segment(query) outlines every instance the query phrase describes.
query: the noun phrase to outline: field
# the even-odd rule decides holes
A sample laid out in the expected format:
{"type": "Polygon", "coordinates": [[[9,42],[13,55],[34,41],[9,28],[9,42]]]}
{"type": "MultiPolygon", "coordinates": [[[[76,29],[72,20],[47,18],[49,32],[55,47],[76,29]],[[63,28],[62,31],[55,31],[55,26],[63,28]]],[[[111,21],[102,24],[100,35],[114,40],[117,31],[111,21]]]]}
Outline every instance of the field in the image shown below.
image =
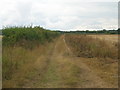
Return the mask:
{"type": "Polygon", "coordinates": [[[117,82],[118,78],[118,41],[117,43],[118,39],[118,35],[67,35],[66,38],[68,44],[75,56],[82,57],[84,57],[83,60],[84,63],[88,65],[91,69],[92,70],[94,70],[101,78],[107,82],[108,82],[114,85],[117,85],[118,81],[117,82]]]}
{"type": "Polygon", "coordinates": [[[91,35],[73,34],[69,34],[57,32],[46,30],[40,27],[33,28],[31,27],[22,27],[20,28],[17,27],[13,28],[8,28],[3,31],[3,57],[2,61],[3,65],[3,87],[6,88],[114,88],[118,87],[118,40],[117,35],[91,35]]]}
{"type": "Polygon", "coordinates": [[[116,35],[111,35],[113,34],[109,35],[88,35],[91,36],[94,38],[99,38],[99,39],[107,41],[109,43],[115,45],[113,44],[118,44],[118,37],[120,36],[116,35]]]}

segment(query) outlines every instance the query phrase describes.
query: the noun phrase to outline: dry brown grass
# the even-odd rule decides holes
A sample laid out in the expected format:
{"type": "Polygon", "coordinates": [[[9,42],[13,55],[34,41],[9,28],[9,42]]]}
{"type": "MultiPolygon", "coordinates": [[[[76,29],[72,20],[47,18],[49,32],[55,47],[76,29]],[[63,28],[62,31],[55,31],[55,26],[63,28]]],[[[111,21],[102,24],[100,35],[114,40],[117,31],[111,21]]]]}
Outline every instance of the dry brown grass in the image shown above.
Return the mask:
{"type": "Polygon", "coordinates": [[[118,42],[118,39],[119,35],[88,35],[94,38],[98,38],[102,40],[107,40],[105,41],[113,43],[118,42]]]}
{"type": "Polygon", "coordinates": [[[37,47],[31,50],[23,48],[24,47],[3,47],[3,87],[8,88],[13,87],[11,88],[16,87],[20,87],[25,86],[23,85],[29,82],[27,81],[36,75],[36,74],[40,74],[44,72],[44,70],[47,65],[47,59],[45,58],[48,58],[43,56],[49,53],[47,50],[48,49],[54,46],[51,44],[55,44],[53,42],[51,43],[47,43],[44,45],[39,45],[39,47],[37,47]],[[41,73],[36,73],[37,69],[39,71],[40,69],[41,73]]]}
{"type": "Polygon", "coordinates": [[[110,34],[112,35],[88,35],[93,38],[97,38],[101,40],[104,40],[105,42],[118,48],[120,44],[119,41],[119,37],[120,35],[114,35],[110,34]]]}
{"type": "MultiPolygon", "coordinates": [[[[68,42],[69,38],[65,38],[66,43],[65,41],[64,43],[64,36],[59,37],[56,41],[57,42],[47,43],[43,46],[43,45],[28,51],[28,50],[18,47],[10,49],[7,48],[3,49],[7,52],[6,56],[4,51],[4,56],[8,57],[8,56],[12,58],[14,67],[13,72],[10,68],[11,72],[7,73],[10,75],[3,74],[7,76],[12,75],[8,79],[4,79],[3,82],[3,87],[8,87],[8,88],[12,87],[20,88],[24,87],[24,88],[28,87],[29,88],[75,88],[102,88],[117,87],[117,77],[116,79],[117,71],[117,59],[109,57],[99,57],[97,56],[89,58],[88,59],[89,55],[85,56],[83,55],[85,54],[81,54],[81,57],[77,57],[71,54],[68,49],[69,48],[73,51],[78,50],[73,48],[70,43],[71,43],[75,44],[72,42],[68,42]],[[19,62],[20,60],[24,62],[19,65],[18,64],[18,68],[15,67],[15,62],[19,62]],[[10,55],[10,53],[12,49],[12,53],[10,55]],[[9,49],[8,50],[8,51],[5,50],[9,49]],[[18,55],[22,54],[21,55],[21,56],[18,55]],[[66,44],[67,41],[67,46],[66,44]]],[[[79,39],[78,36],[74,35],[75,38],[79,39]]],[[[7,60],[11,60],[10,58],[6,58],[7,60]]],[[[93,39],[93,42],[95,42],[96,39],[93,39]]],[[[87,40],[90,42],[91,38],[87,40]]],[[[70,40],[74,40],[71,37],[70,40]]],[[[78,44],[75,40],[76,44],[78,44]]],[[[9,69],[3,68],[7,70],[9,69]]],[[[72,53],[76,54],[75,52],[72,53]]],[[[109,44],[104,44],[107,45],[109,44]]],[[[83,47],[85,46],[80,46],[83,47]]]]}
{"type": "Polygon", "coordinates": [[[112,87],[117,87],[118,85],[118,62],[114,62],[114,60],[109,58],[103,59],[105,58],[83,58],[83,62],[88,65],[90,69],[97,73],[98,76],[106,82],[112,85],[110,86],[112,87]]]}
{"type": "Polygon", "coordinates": [[[117,59],[118,57],[117,49],[118,51],[117,47],[116,47],[112,45],[111,45],[104,40],[103,40],[96,38],[92,38],[91,36],[83,35],[66,35],[66,38],[65,36],[67,44],[71,47],[72,50],[75,54],[76,55],[79,57],[87,57],[94,58],[92,57],[106,58],[110,58],[117,59]]]}
{"type": "Polygon", "coordinates": [[[88,36],[86,35],[66,35],[66,40],[67,44],[73,52],[75,56],[78,56],[78,59],[80,57],[84,63],[88,65],[90,68],[92,70],[97,73],[97,75],[101,78],[106,82],[111,84],[112,87],[113,85],[113,87],[118,85],[118,41],[117,43],[118,38],[114,38],[118,36],[113,36],[113,39],[112,37],[108,38],[110,36],[102,35],[91,35],[93,36],[89,35],[88,36]],[[115,45],[116,43],[117,45],[117,46],[115,45]],[[100,39],[103,38],[105,39],[100,39]]]}

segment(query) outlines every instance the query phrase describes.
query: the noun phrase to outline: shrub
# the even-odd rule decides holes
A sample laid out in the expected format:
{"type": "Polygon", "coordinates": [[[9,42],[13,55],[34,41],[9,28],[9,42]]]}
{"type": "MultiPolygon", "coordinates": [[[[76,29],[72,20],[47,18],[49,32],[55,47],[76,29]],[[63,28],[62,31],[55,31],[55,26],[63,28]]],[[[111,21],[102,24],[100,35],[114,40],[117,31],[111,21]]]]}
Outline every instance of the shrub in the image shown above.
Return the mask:
{"type": "Polygon", "coordinates": [[[47,41],[53,41],[51,40],[59,35],[59,33],[57,32],[44,29],[41,27],[33,27],[35,28],[29,27],[7,27],[9,28],[4,28],[3,31],[3,46],[17,46],[15,45],[23,46],[29,48],[29,47],[31,48],[39,44],[42,44],[47,41]]]}

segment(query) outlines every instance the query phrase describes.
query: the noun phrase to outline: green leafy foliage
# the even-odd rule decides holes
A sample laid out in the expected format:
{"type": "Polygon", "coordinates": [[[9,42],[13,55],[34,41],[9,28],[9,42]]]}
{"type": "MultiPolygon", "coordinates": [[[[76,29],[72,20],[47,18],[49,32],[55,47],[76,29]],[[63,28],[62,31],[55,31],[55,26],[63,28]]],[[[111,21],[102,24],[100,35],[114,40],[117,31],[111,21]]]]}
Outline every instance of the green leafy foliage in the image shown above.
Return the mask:
{"type": "Polygon", "coordinates": [[[27,48],[32,48],[37,45],[42,44],[47,41],[49,42],[52,41],[53,38],[57,37],[60,33],[58,32],[47,30],[41,27],[38,26],[33,28],[31,27],[14,27],[4,28],[3,31],[3,46],[17,46],[15,45],[23,46],[27,48]]]}
{"type": "Polygon", "coordinates": [[[33,27],[35,28],[29,27],[7,27],[9,28],[5,28],[2,30],[3,34],[3,48],[2,46],[3,53],[2,57],[3,73],[2,71],[3,75],[3,80],[10,80],[12,79],[12,75],[17,72],[17,70],[21,68],[23,66],[27,64],[31,61],[33,64],[34,60],[35,60],[39,57],[41,53],[40,52],[41,49],[40,46],[45,46],[43,45],[49,44],[56,38],[61,34],[59,32],[47,30],[41,27],[33,27]]]}
{"type": "Polygon", "coordinates": [[[102,29],[104,30],[98,30],[88,31],[90,30],[82,31],[84,30],[80,31],[79,30],[75,31],[67,31],[69,32],[64,31],[63,33],[67,33],[78,34],[120,34],[120,30],[119,32],[120,29],[116,30],[108,30],[102,29]]]}

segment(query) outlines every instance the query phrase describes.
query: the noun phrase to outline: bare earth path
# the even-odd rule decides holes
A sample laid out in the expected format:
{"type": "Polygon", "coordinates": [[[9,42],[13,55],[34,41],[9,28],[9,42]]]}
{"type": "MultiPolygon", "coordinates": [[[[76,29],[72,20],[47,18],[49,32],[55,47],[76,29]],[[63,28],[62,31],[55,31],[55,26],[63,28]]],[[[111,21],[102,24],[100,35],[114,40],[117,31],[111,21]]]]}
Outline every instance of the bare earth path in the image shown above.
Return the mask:
{"type": "Polygon", "coordinates": [[[64,39],[64,35],[59,38],[58,39],[54,44],[49,47],[45,47],[48,48],[48,52],[44,55],[41,55],[36,62],[36,63],[33,64],[35,69],[35,74],[29,79],[28,79],[27,83],[23,85],[23,87],[34,88],[69,88],[110,88],[115,86],[110,85],[102,80],[102,79],[83,62],[81,61],[84,59],[76,57],[72,54],[72,53],[69,48],[66,44],[66,41],[64,39]],[[43,61],[42,66],[41,64],[41,60],[43,61]]]}

